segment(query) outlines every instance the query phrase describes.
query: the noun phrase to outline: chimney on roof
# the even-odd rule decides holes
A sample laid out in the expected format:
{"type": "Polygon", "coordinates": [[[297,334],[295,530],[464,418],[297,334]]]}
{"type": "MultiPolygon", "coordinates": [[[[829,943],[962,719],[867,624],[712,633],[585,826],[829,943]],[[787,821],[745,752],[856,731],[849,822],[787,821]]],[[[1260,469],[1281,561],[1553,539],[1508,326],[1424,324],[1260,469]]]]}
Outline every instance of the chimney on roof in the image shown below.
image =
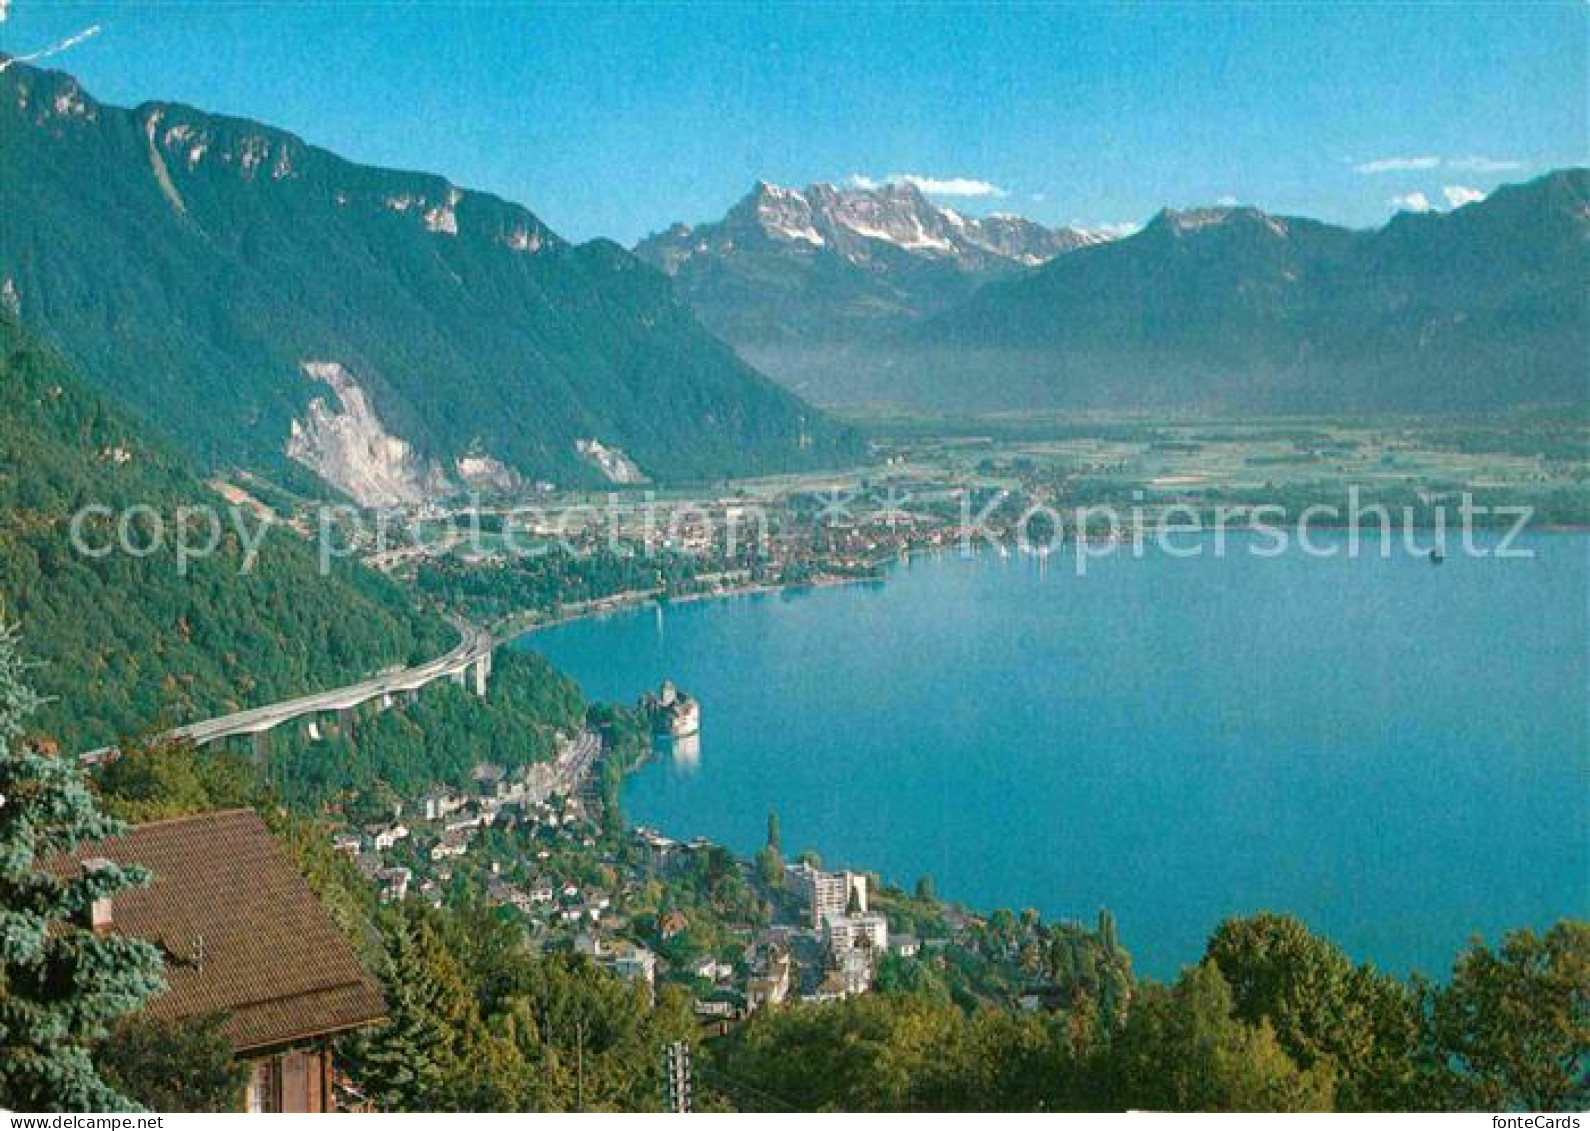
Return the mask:
{"type": "MultiPolygon", "coordinates": [[[[87,927],[97,934],[105,934],[112,930],[114,923],[112,900],[109,895],[92,901],[89,908],[87,927]]],[[[91,875],[114,866],[112,861],[102,857],[95,857],[83,861],[81,866],[84,875],[91,875]]]]}

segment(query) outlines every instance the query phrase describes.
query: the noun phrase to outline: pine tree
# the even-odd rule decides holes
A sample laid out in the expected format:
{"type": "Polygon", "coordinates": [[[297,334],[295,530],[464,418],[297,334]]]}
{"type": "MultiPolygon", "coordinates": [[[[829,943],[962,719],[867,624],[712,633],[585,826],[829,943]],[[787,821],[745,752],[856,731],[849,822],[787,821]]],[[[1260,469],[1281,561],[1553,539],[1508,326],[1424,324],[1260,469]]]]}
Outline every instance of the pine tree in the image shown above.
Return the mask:
{"type": "Polygon", "coordinates": [[[769,888],[783,888],[783,863],[781,853],[781,841],[779,821],[776,812],[770,811],[767,820],[767,837],[765,847],[759,851],[755,859],[756,872],[760,880],[769,888]]]}
{"type": "Polygon", "coordinates": [[[488,1035],[463,970],[438,933],[434,919],[422,909],[406,908],[388,933],[384,981],[387,988],[389,1019],[386,1025],[347,1045],[350,1073],[382,1109],[405,1112],[467,1109],[477,1088],[479,1073],[487,1067],[482,1060],[483,1043],[488,1035]]]}
{"type": "Polygon", "coordinates": [[[435,1109],[435,1097],[443,1082],[442,1065],[449,1037],[440,1019],[429,1007],[437,992],[419,955],[412,928],[405,921],[388,934],[384,975],[390,1020],[380,1028],[350,1040],[345,1051],[351,1074],[382,1111],[419,1111],[435,1109]]]}
{"type": "Polygon", "coordinates": [[[0,1106],[27,1111],[101,1111],[130,1109],[137,1106],[100,1079],[89,1054],[113,1020],[136,1011],[148,997],[162,989],[160,953],[148,943],[112,934],[95,934],[86,924],[92,903],[148,879],[144,872],[111,864],[60,877],[41,868],[43,859],[122,832],[125,827],[100,812],[75,761],[41,755],[18,742],[24,719],[40,702],[26,684],[14,630],[0,624],[0,1106]]]}

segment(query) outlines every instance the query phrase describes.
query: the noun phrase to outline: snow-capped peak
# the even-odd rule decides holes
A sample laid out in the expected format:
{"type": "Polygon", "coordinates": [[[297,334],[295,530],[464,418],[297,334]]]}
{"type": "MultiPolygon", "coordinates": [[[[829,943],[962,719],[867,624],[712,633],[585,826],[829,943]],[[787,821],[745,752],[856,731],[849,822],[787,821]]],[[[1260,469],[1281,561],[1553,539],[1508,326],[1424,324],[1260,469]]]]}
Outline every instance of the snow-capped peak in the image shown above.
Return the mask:
{"type": "Polygon", "coordinates": [[[1220,205],[1179,210],[1165,208],[1155,217],[1155,222],[1179,234],[1185,234],[1240,223],[1258,224],[1278,237],[1286,238],[1290,232],[1285,218],[1271,215],[1249,206],[1220,205]]]}
{"type": "Polygon", "coordinates": [[[969,267],[982,267],[1001,261],[1031,265],[1043,262],[1058,254],[1096,241],[1093,237],[1067,229],[1053,230],[1008,212],[977,218],[932,203],[914,184],[895,182],[862,188],[841,188],[829,182],[817,182],[801,190],[759,181],[749,198],[734,210],[743,218],[753,217],[762,234],[781,243],[830,248],[854,262],[870,261],[890,248],[916,256],[965,261],[969,267]]]}

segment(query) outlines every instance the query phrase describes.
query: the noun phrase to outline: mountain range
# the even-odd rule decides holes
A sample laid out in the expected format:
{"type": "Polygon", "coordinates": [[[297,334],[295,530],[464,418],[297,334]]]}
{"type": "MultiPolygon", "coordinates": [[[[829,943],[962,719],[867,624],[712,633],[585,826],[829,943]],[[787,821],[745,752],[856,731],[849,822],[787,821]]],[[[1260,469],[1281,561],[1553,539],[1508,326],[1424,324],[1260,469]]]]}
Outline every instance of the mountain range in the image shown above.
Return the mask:
{"type": "Polygon", "coordinates": [[[1001,214],[976,217],[934,204],[913,183],[792,189],[761,182],[719,222],[668,228],[628,252],[608,240],[569,244],[522,206],[429,175],[356,165],[279,129],[165,102],[124,109],[97,102],[71,76],[12,62],[0,74],[0,307],[122,406],[180,444],[202,469],[244,467],[295,488],[337,492],[364,503],[416,502],[464,490],[695,480],[842,465],[865,458],[861,437],[811,405],[881,404],[951,411],[1070,409],[1256,412],[1467,411],[1585,399],[1590,337],[1590,171],[1563,169],[1446,213],[1402,213],[1377,230],[1355,230],[1238,206],[1162,212],[1135,234],[1118,239],[1001,214]]]}
{"type": "MultiPolygon", "coordinates": [[[[1001,258],[975,244],[970,253],[912,238],[924,201],[905,185],[890,192],[902,208],[886,239],[868,234],[859,255],[813,242],[788,191],[760,188],[718,225],[671,230],[642,244],[636,252],[666,268],[704,320],[749,357],[821,404],[882,404],[961,411],[1085,408],[1269,412],[1362,411],[1466,411],[1590,398],[1585,358],[1590,357],[1590,172],[1570,168],[1510,187],[1448,213],[1400,213],[1380,229],[1362,231],[1240,206],[1162,212],[1135,234],[1112,242],[1072,233],[1001,258]]],[[[831,239],[816,219],[829,211],[812,205],[814,234],[831,239]]]]}
{"type": "Polygon", "coordinates": [[[1022,279],[990,287],[899,340],[901,364],[911,377],[895,394],[945,405],[1217,408],[1236,411],[1483,410],[1512,404],[1575,400],[1589,395],[1590,321],[1590,172],[1576,168],[1497,190],[1486,199],[1446,213],[1400,213],[1381,229],[1361,232],[1244,207],[1163,212],[1132,238],[1062,258],[1022,279]]]}
{"type": "Polygon", "coordinates": [[[186,446],[206,466],[247,465],[296,481],[318,480],[365,503],[412,501],[471,486],[706,478],[844,463],[862,453],[856,436],[760,375],[699,324],[660,274],[608,240],[570,245],[524,208],[431,175],[359,166],[270,126],[164,102],[123,109],[97,102],[69,75],[11,63],[0,78],[0,299],[28,330],[56,346],[88,379],[186,446]]]}
{"type": "Polygon", "coordinates": [[[672,276],[677,289],[705,323],[757,367],[796,390],[829,393],[844,357],[966,300],[983,283],[1012,276],[1069,251],[1103,242],[1102,235],[1068,228],[1052,229],[1003,212],[978,218],[933,204],[913,183],[902,181],[864,188],[842,188],[822,182],[800,190],[760,182],[719,221],[695,226],[677,224],[638,243],[634,253],[672,276]]]}

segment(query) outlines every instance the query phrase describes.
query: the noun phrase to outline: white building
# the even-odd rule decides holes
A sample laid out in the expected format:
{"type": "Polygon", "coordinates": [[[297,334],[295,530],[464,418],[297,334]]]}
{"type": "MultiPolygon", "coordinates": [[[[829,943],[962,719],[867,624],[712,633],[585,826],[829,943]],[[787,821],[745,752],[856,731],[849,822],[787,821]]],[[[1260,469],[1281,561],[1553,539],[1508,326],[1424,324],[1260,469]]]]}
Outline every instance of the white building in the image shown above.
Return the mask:
{"type": "Polygon", "coordinates": [[[779,1005],[787,999],[792,985],[792,963],[788,953],[778,949],[769,958],[765,974],[748,980],[746,988],[746,1006],[748,1011],[753,1011],[764,1006],[779,1005]]]}
{"type": "Polygon", "coordinates": [[[655,985],[656,955],[647,948],[626,940],[618,940],[613,944],[608,964],[615,973],[627,980],[644,982],[648,987],[655,985]]]}
{"type": "Polygon", "coordinates": [[[802,863],[789,866],[788,873],[804,888],[807,899],[811,927],[821,929],[826,915],[845,916],[851,913],[866,914],[868,907],[868,887],[866,874],[848,871],[825,872],[802,863]]]}
{"type": "Polygon", "coordinates": [[[732,964],[723,962],[712,956],[708,955],[699,959],[688,968],[693,976],[714,982],[725,982],[733,976],[734,968],[732,964]]]}
{"type": "Polygon", "coordinates": [[[429,791],[419,801],[426,820],[439,820],[462,808],[464,800],[456,791],[445,788],[429,791]]]}
{"type": "Polygon", "coordinates": [[[430,848],[429,855],[432,861],[439,861],[447,858],[462,857],[468,852],[469,842],[464,836],[454,833],[449,833],[430,848]]]}
{"type": "Polygon", "coordinates": [[[870,913],[859,915],[826,915],[822,926],[824,940],[831,952],[838,956],[858,948],[864,948],[880,955],[888,951],[889,935],[887,919],[881,914],[870,913]]]}
{"type": "Polygon", "coordinates": [[[408,828],[401,824],[396,824],[385,827],[377,826],[371,830],[372,845],[376,851],[384,851],[393,848],[399,840],[407,838],[410,834],[408,828]]]}
{"type": "Polygon", "coordinates": [[[400,902],[406,898],[413,873],[407,867],[390,867],[378,871],[375,878],[380,882],[381,886],[379,899],[384,903],[400,902]]]}
{"type": "Polygon", "coordinates": [[[852,996],[865,993],[871,988],[873,973],[871,954],[863,948],[854,948],[844,952],[835,971],[843,981],[845,996],[852,996]]]}

